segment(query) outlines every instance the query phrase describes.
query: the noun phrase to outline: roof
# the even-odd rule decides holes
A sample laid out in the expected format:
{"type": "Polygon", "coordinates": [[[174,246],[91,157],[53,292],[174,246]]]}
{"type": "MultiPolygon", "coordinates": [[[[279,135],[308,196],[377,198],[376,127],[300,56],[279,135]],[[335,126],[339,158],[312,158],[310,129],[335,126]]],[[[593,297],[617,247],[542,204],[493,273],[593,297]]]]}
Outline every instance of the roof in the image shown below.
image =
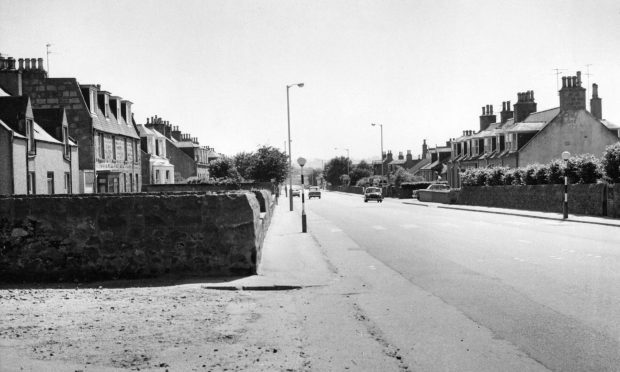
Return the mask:
{"type": "Polygon", "coordinates": [[[6,97],[11,95],[9,94],[0,87],[0,97],[6,97]]]}
{"type": "MultiPolygon", "coordinates": [[[[93,127],[100,131],[113,134],[119,134],[138,139],[140,138],[134,127],[131,123],[126,123],[124,119],[115,117],[116,113],[111,111],[109,117],[106,118],[105,114],[101,110],[97,102],[96,101],[97,110],[96,117],[93,117],[93,127]]],[[[100,90],[97,94],[109,94],[108,92],[100,90]]]]}
{"type": "Polygon", "coordinates": [[[610,122],[610,121],[604,119],[600,119],[601,123],[606,127],[611,130],[616,130],[620,129],[620,125],[615,124],[610,122]]]}
{"type": "Polygon", "coordinates": [[[409,170],[411,172],[415,174],[415,173],[427,164],[430,163],[430,159],[424,158],[426,159],[422,159],[409,170]]]}
{"type": "Polygon", "coordinates": [[[62,141],[62,131],[56,131],[56,128],[62,127],[65,120],[64,108],[49,108],[47,109],[33,109],[34,118],[35,122],[51,135],[57,140],[62,141]]]}
{"type": "Polygon", "coordinates": [[[13,136],[16,138],[18,138],[25,139],[26,137],[16,132],[12,129],[5,123],[0,119],[0,128],[4,128],[6,131],[13,132],[13,136]]]}
{"type": "Polygon", "coordinates": [[[136,126],[138,130],[140,136],[143,137],[150,135],[161,138],[165,136],[156,130],[151,128],[146,127],[144,124],[137,124],[136,126]]]}
{"type": "Polygon", "coordinates": [[[52,136],[48,133],[39,125],[35,122],[34,123],[34,136],[36,141],[40,141],[45,142],[57,144],[64,144],[60,141],[59,141],[52,136]]]}
{"type": "Polygon", "coordinates": [[[18,122],[18,117],[24,114],[27,110],[29,99],[27,96],[8,96],[4,97],[0,97],[0,117],[9,127],[13,128],[17,128],[18,122]]]}
{"type": "Polygon", "coordinates": [[[530,115],[523,120],[523,122],[545,122],[545,123],[550,121],[558,115],[560,111],[560,110],[559,106],[558,108],[554,108],[538,112],[531,113],[530,115]]]}
{"type": "Polygon", "coordinates": [[[392,161],[388,164],[403,164],[407,161],[404,159],[397,159],[392,161]]]}
{"type": "Polygon", "coordinates": [[[423,170],[427,170],[435,168],[437,165],[441,163],[441,161],[437,160],[435,162],[428,164],[427,164],[420,169],[423,170]]]}

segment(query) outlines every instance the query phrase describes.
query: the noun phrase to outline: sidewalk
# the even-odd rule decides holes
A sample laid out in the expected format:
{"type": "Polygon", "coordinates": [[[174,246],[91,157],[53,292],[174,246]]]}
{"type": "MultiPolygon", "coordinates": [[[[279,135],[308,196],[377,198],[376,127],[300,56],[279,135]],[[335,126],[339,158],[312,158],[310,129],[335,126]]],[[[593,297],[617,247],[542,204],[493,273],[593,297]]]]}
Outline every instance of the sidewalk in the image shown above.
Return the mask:
{"type": "Polygon", "coordinates": [[[275,206],[274,213],[264,242],[259,265],[259,271],[257,275],[205,285],[205,288],[221,289],[266,290],[282,290],[309,287],[322,286],[328,284],[333,273],[327,266],[316,242],[310,233],[301,234],[301,216],[300,205],[295,205],[294,210],[290,212],[289,201],[285,198],[281,198],[279,204],[275,206]]]}
{"type": "MultiPolygon", "coordinates": [[[[403,204],[444,209],[470,211],[508,215],[534,218],[565,221],[562,213],[541,212],[525,210],[498,208],[478,206],[461,205],[426,202],[421,202],[415,199],[407,199],[407,201],[403,201],[403,204]]],[[[620,227],[620,220],[606,217],[598,217],[569,214],[567,222],[573,222],[595,224],[609,226],[620,227]]]]}

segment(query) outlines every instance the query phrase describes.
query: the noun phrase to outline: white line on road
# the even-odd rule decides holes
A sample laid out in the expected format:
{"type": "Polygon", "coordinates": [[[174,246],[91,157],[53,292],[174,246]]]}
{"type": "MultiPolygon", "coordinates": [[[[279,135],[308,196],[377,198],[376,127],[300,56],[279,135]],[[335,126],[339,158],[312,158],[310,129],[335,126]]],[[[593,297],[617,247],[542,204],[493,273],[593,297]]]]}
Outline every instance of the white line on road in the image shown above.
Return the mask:
{"type": "Polygon", "coordinates": [[[533,242],[526,240],[521,239],[519,240],[518,241],[518,242],[526,244],[530,244],[533,242]]]}
{"type": "Polygon", "coordinates": [[[379,225],[375,225],[371,227],[374,229],[379,230],[388,230],[384,227],[379,225]]]}
{"type": "Polygon", "coordinates": [[[404,225],[399,225],[404,229],[410,229],[419,228],[419,226],[414,224],[402,224],[404,225]]]}
{"type": "Polygon", "coordinates": [[[333,228],[330,230],[332,233],[341,232],[342,232],[342,230],[338,228],[333,228]]]}
{"type": "Polygon", "coordinates": [[[459,227],[459,225],[453,223],[447,222],[442,222],[437,224],[440,226],[447,227],[459,227]]]}

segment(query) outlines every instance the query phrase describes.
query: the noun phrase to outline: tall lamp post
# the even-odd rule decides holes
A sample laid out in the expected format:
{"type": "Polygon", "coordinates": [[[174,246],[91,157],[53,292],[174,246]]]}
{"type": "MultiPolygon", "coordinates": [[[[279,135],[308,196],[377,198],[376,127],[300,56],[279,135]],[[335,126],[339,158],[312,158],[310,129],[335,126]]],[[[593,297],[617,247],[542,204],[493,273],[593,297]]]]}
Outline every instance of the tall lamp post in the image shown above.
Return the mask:
{"type": "Polygon", "coordinates": [[[307,227],[305,209],[305,200],[304,179],[303,168],[306,163],[306,159],[302,157],[301,157],[297,159],[297,161],[301,168],[301,187],[302,209],[302,233],[306,233],[307,231],[307,227]]]}
{"type": "Polygon", "coordinates": [[[380,126],[381,132],[381,154],[380,158],[381,164],[381,175],[383,178],[384,174],[384,168],[383,149],[383,125],[381,124],[371,123],[372,126],[380,126]]]}
{"type": "MultiPolygon", "coordinates": [[[[289,95],[289,91],[290,87],[297,86],[301,88],[304,86],[304,83],[299,83],[286,86],[287,100],[287,120],[288,126],[289,160],[289,173],[292,172],[291,141],[290,128],[290,114],[289,95]]],[[[292,173],[291,173],[289,181],[289,194],[288,194],[290,202],[290,211],[293,211],[293,206],[292,183],[292,173]]]]}
{"type": "Polygon", "coordinates": [[[563,213],[563,219],[568,219],[568,176],[566,171],[568,163],[568,159],[569,159],[571,155],[569,151],[564,151],[561,155],[565,165],[564,178],[564,192],[563,213]]]}

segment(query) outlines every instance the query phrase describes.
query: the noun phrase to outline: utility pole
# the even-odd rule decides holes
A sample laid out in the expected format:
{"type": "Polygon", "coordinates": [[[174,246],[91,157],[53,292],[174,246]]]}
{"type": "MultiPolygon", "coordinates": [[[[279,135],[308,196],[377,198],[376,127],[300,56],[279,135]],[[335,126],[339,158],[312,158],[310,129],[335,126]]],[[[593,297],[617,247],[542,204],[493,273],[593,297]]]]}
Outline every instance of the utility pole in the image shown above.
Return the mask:
{"type": "Polygon", "coordinates": [[[589,71],[590,66],[592,66],[592,64],[586,64],[586,67],[587,71],[585,75],[587,76],[587,81],[586,94],[586,98],[587,96],[587,92],[590,88],[590,75],[592,75],[589,71]]]}
{"type": "Polygon", "coordinates": [[[50,73],[49,64],[49,56],[52,52],[50,51],[50,47],[53,45],[49,43],[47,44],[46,45],[46,52],[47,56],[46,61],[47,67],[47,71],[48,77],[50,73]]]}

